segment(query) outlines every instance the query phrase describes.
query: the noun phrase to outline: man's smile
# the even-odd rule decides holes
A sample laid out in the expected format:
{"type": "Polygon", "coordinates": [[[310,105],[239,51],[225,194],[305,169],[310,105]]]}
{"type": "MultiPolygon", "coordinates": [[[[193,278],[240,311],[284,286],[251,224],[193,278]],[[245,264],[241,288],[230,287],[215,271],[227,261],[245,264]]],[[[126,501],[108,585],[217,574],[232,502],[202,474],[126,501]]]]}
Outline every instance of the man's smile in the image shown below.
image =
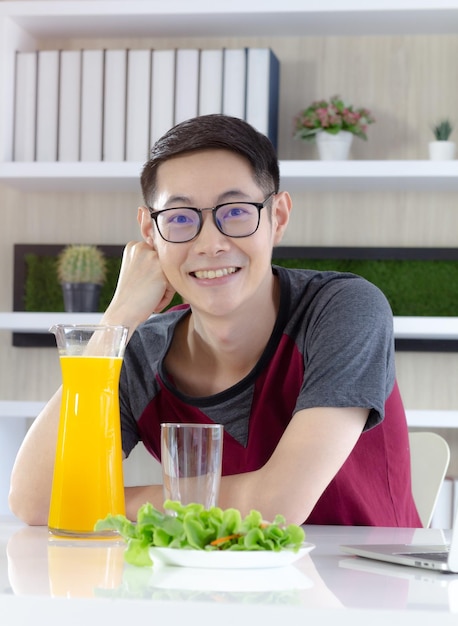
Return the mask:
{"type": "Polygon", "coordinates": [[[199,270],[191,273],[191,275],[199,279],[209,279],[220,278],[227,275],[237,272],[240,268],[235,267],[231,266],[232,267],[227,267],[223,268],[206,270],[199,270]]]}

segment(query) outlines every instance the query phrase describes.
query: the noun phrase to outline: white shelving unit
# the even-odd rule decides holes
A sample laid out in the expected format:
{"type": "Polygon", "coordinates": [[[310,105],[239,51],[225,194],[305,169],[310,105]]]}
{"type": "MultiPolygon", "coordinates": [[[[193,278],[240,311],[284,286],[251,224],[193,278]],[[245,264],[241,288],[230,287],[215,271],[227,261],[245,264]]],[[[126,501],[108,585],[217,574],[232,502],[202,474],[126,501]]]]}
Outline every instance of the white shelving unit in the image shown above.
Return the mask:
{"type": "Polygon", "coordinates": [[[25,312],[0,312],[0,331],[9,330],[13,332],[40,333],[47,333],[51,327],[57,324],[96,324],[100,322],[101,314],[97,313],[71,313],[53,312],[47,313],[25,312]]]}
{"type": "MultiPolygon", "coordinates": [[[[406,410],[407,423],[410,428],[458,428],[458,411],[434,410],[406,410]]],[[[0,419],[7,418],[12,420],[33,419],[39,414],[46,404],[46,402],[34,401],[0,401],[0,419]]]]}
{"type": "MultiPolygon", "coordinates": [[[[413,34],[443,34],[458,33],[458,0],[356,0],[282,0],[234,0],[229,4],[207,0],[155,2],[114,0],[70,1],[34,1],[0,2],[0,100],[0,182],[25,191],[140,191],[139,180],[142,164],[134,162],[62,163],[33,162],[29,163],[12,162],[14,72],[15,52],[38,49],[41,40],[53,38],[167,37],[194,36],[206,37],[225,36],[270,36],[413,34]]],[[[449,162],[417,161],[366,161],[324,162],[310,161],[281,161],[282,186],[292,191],[369,190],[458,191],[458,160],[449,162]]],[[[396,321],[408,336],[435,338],[445,333],[444,328],[455,328],[456,319],[420,320],[396,321]]],[[[9,328],[19,330],[18,325],[34,323],[11,313],[15,317],[7,323],[9,328]]]]}
{"type": "MultiPolygon", "coordinates": [[[[130,162],[64,163],[35,162],[31,163],[12,162],[14,72],[15,52],[38,49],[41,40],[53,38],[167,37],[194,36],[206,37],[225,36],[270,36],[417,34],[443,34],[458,33],[458,0],[370,0],[282,0],[232,0],[230,4],[204,0],[170,0],[166,2],[147,2],[143,0],[117,0],[65,1],[32,1],[0,2],[0,100],[0,182],[25,191],[140,191],[139,178],[143,163],[130,162]]],[[[282,186],[292,191],[366,190],[422,191],[458,191],[458,160],[449,162],[417,161],[350,161],[342,162],[300,161],[280,162],[282,186]]],[[[401,318],[395,321],[397,336],[404,338],[456,338],[456,318],[401,318]]],[[[39,319],[28,314],[5,314],[1,327],[19,331],[39,319]]],[[[37,326],[43,329],[53,324],[50,318],[37,326]]]]}
{"type": "MultiPolygon", "coordinates": [[[[276,0],[233,0],[230,4],[204,0],[172,0],[160,2],[106,0],[57,2],[36,0],[24,2],[0,2],[0,92],[4,94],[0,102],[0,182],[27,191],[69,191],[85,189],[89,191],[139,191],[140,163],[12,163],[14,59],[16,50],[34,50],[42,38],[98,37],[263,36],[349,35],[443,33],[458,33],[458,0],[351,0],[308,0],[285,0],[280,3],[276,0]]],[[[282,184],[293,191],[306,190],[346,189],[355,190],[376,189],[450,191],[458,190],[458,162],[443,164],[419,161],[356,161],[345,163],[324,163],[309,161],[285,161],[281,163],[282,184]]]]}
{"type": "Polygon", "coordinates": [[[0,170],[0,182],[25,192],[38,191],[74,192],[84,190],[88,192],[140,192],[140,175],[144,163],[128,162],[33,162],[29,163],[13,162],[2,162],[0,170]]]}
{"type": "Polygon", "coordinates": [[[281,180],[283,188],[292,191],[375,191],[380,190],[389,191],[443,192],[458,191],[458,160],[445,162],[441,162],[425,160],[398,160],[394,161],[384,160],[353,160],[338,162],[333,162],[306,160],[308,161],[284,161],[280,162],[281,180]]]}
{"type": "Polygon", "coordinates": [[[123,1],[115,0],[67,1],[63,2],[31,0],[27,2],[2,2],[1,14],[12,18],[18,26],[37,37],[48,38],[58,33],[61,37],[98,36],[104,34],[109,37],[130,36],[169,37],[173,36],[272,35],[283,36],[329,34],[335,35],[382,34],[452,33],[457,31],[457,4],[455,0],[319,0],[284,0],[280,3],[276,0],[234,0],[230,3],[216,2],[212,0],[171,0],[167,2],[138,0],[123,1]]]}
{"type": "MultiPolygon", "coordinates": [[[[288,36],[410,34],[449,34],[458,32],[458,0],[290,0],[233,0],[229,3],[212,0],[180,0],[154,1],[138,0],[49,1],[34,0],[26,2],[0,2],[0,161],[0,182],[24,191],[139,191],[139,175],[142,163],[12,163],[15,52],[39,49],[40,40],[73,38],[148,37],[288,36]]],[[[436,164],[422,161],[355,161],[343,163],[328,163],[312,161],[282,161],[281,166],[282,185],[292,191],[311,190],[371,190],[458,191],[458,162],[436,164]]],[[[0,476],[8,476],[16,450],[25,432],[25,418],[34,418],[43,404],[39,402],[0,402],[0,455],[3,460],[0,476]]],[[[0,331],[46,332],[53,324],[66,321],[97,322],[100,316],[71,316],[71,320],[62,314],[0,313],[0,331]]],[[[395,331],[398,337],[458,338],[458,319],[396,318],[395,331]]],[[[456,427],[458,422],[457,412],[408,412],[409,425],[456,427]]],[[[0,481],[0,514],[6,514],[7,479],[0,481]]]]}
{"type": "MultiPolygon", "coordinates": [[[[48,333],[50,327],[56,324],[98,324],[102,314],[96,313],[64,313],[60,312],[46,313],[22,312],[0,312],[0,331],[6,331],[30,333],[48,333]]],[[[420,339],[453,340],[458,339],[458,317],[451,318],[439,317],[394,317],[394,333],[396,338],[403,339],[420,339]]]]}
{"type": "MultiPolygon", "coordinates": [[[[323,34],[336,35],[424,33],[458,33],[458,0],[373,0],[369,3],[364,0],[285,0],[281,3],[276,0],[233,0],[229,5],[208,0],[172,0],[161,2],[104,0],[59,2],[34,0],[25,2],[0,2],[0,93],[5,94],[0,100],[0,182],[25,191],[89,191],[140,192],[139,177],[143,163],[130,162],[64,163],[35,162],[31,163],[12,162],[14,59],[16,50],[34,50],[39,46],[40,40],[49,38],[98,37],[247,36],[290,36],[323,34]]],[[[352,161],[342,162],[300,161],[280,162],[282,186],[292,191],[371,190],[458,191],[458,161],[444,162],[422,161],[352,161]]],[[[416,338],[440,333],[445,320],[429,322],[422,320],[402,327],[415,328],[416,338]]],[[[15,314],[14,321],[6,322],[12,330],[24,322],[15,314]]]]}
{"type": "MultiPolygon", "coordinates": [[[[445,162],[414,160],[395,161],[353,160],[341,162],[332,162],[308,160],[286,160],[280,162],[281,187],[293,192],[338,190],[339,191],[398,191],[443,192],[458,191],[458,160],[445,162]]],[[[31,163],[11,162],[3,162],[0,171],[0,182],[26,192],[35,191],[62,191],[69,192],[85,190],[99,192],[140,192],[140,174],[144,163],[130,162],[55,162],[35,162],[31,163]]]]}

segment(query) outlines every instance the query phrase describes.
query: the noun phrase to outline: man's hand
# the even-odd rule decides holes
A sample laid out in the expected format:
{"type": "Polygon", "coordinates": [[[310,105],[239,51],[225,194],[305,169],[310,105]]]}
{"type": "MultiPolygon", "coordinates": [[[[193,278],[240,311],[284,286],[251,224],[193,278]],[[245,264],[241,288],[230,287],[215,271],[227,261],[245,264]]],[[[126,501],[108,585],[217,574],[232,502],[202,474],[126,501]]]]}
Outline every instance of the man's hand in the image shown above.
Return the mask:
{"type": "Polygon", "coordinates": [[[154,312],[163,310],[171,301],[174,295],[174,290],[167,280],[161,269],[157,253],[151,245],[143,241],[141,242],[129,242],[124,250],[121,268],[115,293],[111,302],[104,315],[102,323],[123,324],[129,327],[131,332],[154,312]]]}

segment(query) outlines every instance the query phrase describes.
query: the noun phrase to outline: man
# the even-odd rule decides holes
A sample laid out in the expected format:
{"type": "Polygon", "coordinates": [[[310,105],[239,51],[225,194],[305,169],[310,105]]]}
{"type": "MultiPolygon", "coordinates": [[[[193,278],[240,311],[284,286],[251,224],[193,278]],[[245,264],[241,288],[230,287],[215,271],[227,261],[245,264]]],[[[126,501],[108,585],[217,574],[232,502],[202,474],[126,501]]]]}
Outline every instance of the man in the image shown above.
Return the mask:
{"type": "MultiPolygon", "coordinates": [[[[290,523],[304,523],[421,526],[411,494],[409,449],[405,416],[395,379],[392,314],[384,295],[373,285],[356,275],[277,268],[271,266],[272,248],[281,241],[290,217],[291,200],[287,191],[280,191],[277,157],[268,139],[239,119],[214,114],[189,120],[173,128],[156,144],[141,177],[145,205],[137,210],[143,241],[126,245],[116,293],[102,319],[103,324],[124,324],[130,327],[130,340],[125,354],[120,386],[123,449],[126,456],[140,439],[155,457],[160,457],[160,422],[217,422],[225,424],[223,472],[219,503],[221,507],[237,507],[244,515],[252,508],[260,510],[266,520],[281,512],[290,523]],[[176,291],[187,304],[150,318],[169,304],[176,291]]],[[[35,422],[20,451],[12,474],[10,505],[13,511],[30,524],[46,524],[47,520],[60,399],[59,391],[35,422]]],[[[163,499],[161,486],[126,487],[126,512],[132,519],[145,500],[160,508],[163,499]]]]}

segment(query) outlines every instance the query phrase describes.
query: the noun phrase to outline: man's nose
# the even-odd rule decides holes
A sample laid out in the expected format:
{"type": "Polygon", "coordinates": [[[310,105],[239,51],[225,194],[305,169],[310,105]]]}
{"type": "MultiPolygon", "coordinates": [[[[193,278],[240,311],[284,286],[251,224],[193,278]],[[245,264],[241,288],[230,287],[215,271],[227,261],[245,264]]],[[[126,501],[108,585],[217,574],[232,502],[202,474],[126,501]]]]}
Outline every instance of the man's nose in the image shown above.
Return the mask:
{"type": "Polygon", "coordinates": [[[195,240],[197,245],[203,247],[209,246],[212,247],[216,246],[219,248],[228,246],[228,237],[223,234],[217,227],[214,220],[213,215],[211,210],[205,210],[201,212],[202,218],[202,227],[199,234],[195,240]]]}

